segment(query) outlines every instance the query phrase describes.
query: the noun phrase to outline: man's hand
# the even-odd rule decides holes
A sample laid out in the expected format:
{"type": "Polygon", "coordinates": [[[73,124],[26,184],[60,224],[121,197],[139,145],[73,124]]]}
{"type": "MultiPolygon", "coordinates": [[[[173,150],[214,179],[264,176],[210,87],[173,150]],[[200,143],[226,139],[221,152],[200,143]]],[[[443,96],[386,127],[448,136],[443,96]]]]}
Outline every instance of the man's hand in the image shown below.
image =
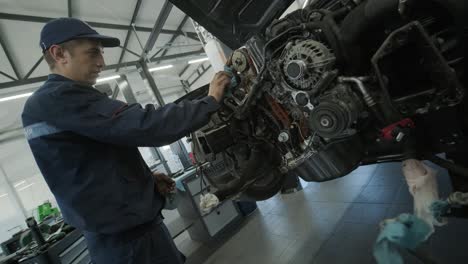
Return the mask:
{"type": "Polygon", "coordinates": [[[221,72],[216,73],[210,84],[209,88],[209,92],[208,95],[213,97],[220,103],[224,95],[226,88],[230,85],[231,79],[232,76],[226,72],[221,71],[221,72]]]}
{"type": "Polygon", "coordinates": [[[163,195],[165,195],[175,190],[175,182],[171,178],[166,175],[162,173],[156,172],[153,173],[153,174],[155,181],[156,187],[159,193],[160,193],[163,195]]]}

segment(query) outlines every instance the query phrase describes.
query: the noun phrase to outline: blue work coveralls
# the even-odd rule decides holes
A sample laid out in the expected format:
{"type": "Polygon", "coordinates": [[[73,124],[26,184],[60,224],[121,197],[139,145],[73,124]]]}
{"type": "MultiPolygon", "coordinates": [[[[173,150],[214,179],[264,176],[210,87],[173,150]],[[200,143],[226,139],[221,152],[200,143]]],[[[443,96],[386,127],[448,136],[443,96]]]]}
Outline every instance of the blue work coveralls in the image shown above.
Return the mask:
{"type": "Polygon", "coordinates": [[[220,107],[214,98],[209,96],[199,100],[171,104],[155,109],[153,105],[147,105],[144,109],[138,104],[128,105],[121,101],[111,99],[90,86],[81,84],[57,74],[51,74],[43,86],[33,93],[27,101],[22,114],[22,119],[26,137],[38,166],[48,185],[55,197],[66,222],[83,231],[93,261],[97,263],[182,263],[181,257],[162,221],[160,213],[164,205],[164,198],[157,191],[152,173],[138,151],[137,146],[160,146],[169,144],[206,124],[211,114],[220,107]]]}

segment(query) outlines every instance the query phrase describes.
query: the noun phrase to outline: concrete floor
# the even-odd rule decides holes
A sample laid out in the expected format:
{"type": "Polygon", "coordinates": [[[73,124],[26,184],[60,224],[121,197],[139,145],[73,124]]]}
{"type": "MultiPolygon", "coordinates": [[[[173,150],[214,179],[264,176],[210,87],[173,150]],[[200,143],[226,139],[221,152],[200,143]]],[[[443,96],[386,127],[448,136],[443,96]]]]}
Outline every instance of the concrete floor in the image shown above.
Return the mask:
{"type": "MultiPolygon", "coordinates": [[[[188,256],[187,264],[246,264],[253,263],[290,264],[315,263],[319,264],[348,263],[375,263],[372,254],[373,245],[379,230],[379,222],[384,219],[394,217],[401,213],[412,211],[412,200],[401,172],[400,163],[389,163],[377,165],[362,166],[347,176],[333,181],[322,183],[303,183],[304,190],[286,195],[277,195],[269,200],[258,203],[258,209],[236,230],[220,241],[216,241],[210,244],[202,244],[194,241],[185,233],[176,238],[176,243],[181,251],[188,256]]],[[[426,246],[438,263],[468,263],[468,220],[450,219],[449,225],[438,228],[426,246]]],[[[441,194],[444,198],[451,191],[447,171],[439,169],[438,179],[441,194]]],[[[405,263],[421,263],[413,257],[405,254],[405,263]]]]}

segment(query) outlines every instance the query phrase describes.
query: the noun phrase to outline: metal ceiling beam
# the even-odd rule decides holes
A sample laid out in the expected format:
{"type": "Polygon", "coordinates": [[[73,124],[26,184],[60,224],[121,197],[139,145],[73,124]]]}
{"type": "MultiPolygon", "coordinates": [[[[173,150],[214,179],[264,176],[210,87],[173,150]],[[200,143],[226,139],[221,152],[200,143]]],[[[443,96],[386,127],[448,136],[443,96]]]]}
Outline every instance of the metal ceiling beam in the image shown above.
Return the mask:
{"type": "MultiPolygon", "coordinates": [[[[132,26],[135,22],[138,15],[139,9],[140,9],[142,0],[137,0],[131,20],[129,25],[129,29],[127,31],[126,36],[121,53],[119,58],[118,63],[119,64],[122,62],[125,52],[127,48],[130,36],[131,36],[132,26]]],[[[120,68],[118,68],[120,67],[116,68],[116,72],[118,72],[120,68]]]]}
{"type": "Polygon", "coordinates": [[[35,70],[40,64],[43,60],[44,58],[42,55],[39,59],[28,72],[24,77],[23,79],[25,79],[29,78],[29,77],[35,70]]]}
{"type": "Polygon", "coordinates": [[[68,17],[73,17],[72,6],[72,0],[68,0],[67,11],[68,9],[68,17]]]}
{"type": "Polygon", "coordinates": [[[139,66],[140,68],[141,66],[143,76],[144,76],[148,83],[150,87],[150,88],[155,96],[157,101],[160,106],[164,106],[165,104],[164,100],[155,82],[153,77],[150,72],[147,64],[146,61],[140,61],[139,66]]]}
{"type": "Polygon", "coordinates": [[[199,37],[198,37],[197,33],[193,32],[180,31],[180,34],[178,35],[184,35],[186,37],[196,41],[200,41],[199,37]]]}
{"type": "Polygon", "coordinates": [[[0,71],[0,75],[2,75],[14,81],[17,81],[17,79],[16,79],[10,75],[2,71],[0,71]]]}
{"type": "Polygon", "coordinates": [[[158,57],[152,60],[149,61],[153,62],[157,62],[167,60],[184,57],[193,56],[191,55],[196,55],[204,53],[204,51],[205,50],[201,49],[200,50],[188,52],[176,54],[168,55],[160,57],[158,57]]]}
{"type": "MultiPolygon", "coordinates": [[[[172,43],[179,35],[173,35],[169,41],[167,42],[165,46],[168,46],[160,49],[150,58],[153,59],[160,53],[162,52],[164,53],[160,56],[164,56],[166,54],[172,43]]],[[[186,14],[183,19],[177,28],[176,31],[182,31],[182,29],[189,17],[186,14]]],[[[199,40],[198,37],[196,40],[200,41],[199,40]]]]}
{"type": "MultiPolygon", "coordinates": [[[[176,31],[182,31],[183,26],[184,26],[187,21],[189,17],[186,14],[177,28],[176,31]]],[[[171,38],[167,43],[166,45],[173,43],[178,36],[178,35],[174,34],[171,38]]],[[[168,50],[168,48],[162,48],[164,49],[162,54],[161,55],[161,56],[165,56],[167,54],[168,50]]]]}
{"type": "Polygon", "coordinates": [[[153,55],[150,59],[151,61],[153,59],[158,55],[165,49],[163,48],[160,49],[154,54],[153,55]]]}
{"type": "Polygon", "coordinates": [[[123,67],[136,66],[138,63],[138,61],[132,61],[130,62],[126,62],[118,64],[109,65],[105,67],[104,67],[103,71],[108,70],[112,70],[123,67]]]}
{"type": "Polygon", "coordinates": [[[137,57],[141,56],[139,55],[141,54],[137,54],[136,52],[129,49],[127,48],[129,47],[124,48],[123,46],[119,46],[120,48],[125,49],[125,51],[130,53],[131,54],[136,56],[137,57]]]}
{"type": "Polygon", "coordinates": [[[200,73],[197,68],[197,72],[198,76],[193,80],[189,84],[190,87],[206,73],[212,66],[211,64],[209,65],[205,68],[203,65],[200,73]]]}
{"type": "MultiPolygon", "coordinates": [[[[188,52],[176,54],[169,55],[161,57],[160,57],[150,60],[151,64],[153,62],[160,62],[162,61],[174,59],[186,57],[202,54],[204,51],[202,48],[201,50],[188,52]]],[[[105,70],[110,70],[115,69],[118,67],[127,66],[137,66],[139,63],[139,61],[130,61],[132,62],[127,62],[119,64],[111,65],[105,67],[105,70]]],[[[1,85],[0,83],[0,87],[1,89],[1,85]]]]}
{"type": "Polygon", "coordinates": [[[47,76],[40,76],[42,77],[37,77],[31,78],[24,80],[19,80],[8,82],[0,83],[0,89],[9,88],[29,84],[46,81],[47,80],[47,76]]]}
{"type": "Polygon", "coordinates": [[[162,29],[168,18],[173,6],[174,5],[167,0],[165,0],[164,4],[155,23],[150,35],[142,53],[141,57],[144,61],[146,59],[148,54],[152,49],[162,31],[162,29]]]}
{"type": "MultiPolygon", "coordinates": [[[[43,76],[39,77],[36,77],[23,80],[19,80],[8,82],[0,83],[0,89],[9,88],[11,88],[17,86],[23,85],[40,82],[47,80],[47,76],[43,76]]],[[[186,57],[194,55],[202,54],[204,52],[202,48],[201,50],[183,53],[177,54],[167,55],[167,56],[155,58],[154,60],[151,60],[151,62],[157,62],[179,58],[186,57]]],[[[125,62],[119,65],[117,64],[105,66],[103,70],[112,70],[118,68],[116,67],[121,67],[136,66],[141,62],[139,61],[133,61],[129,62],[125,62]]]]}
{"type": "MultiPolygon", "coordinates": [[[[0,89],[11,88],[18,86],[42,82],[46,81],[48,77],[46,76],[38,76],[40,77],[29,78],[27,79],[17,80],[9,82],[0,83],[0,89]]],[[[121,64],[120,66],[133,66],[137,65],[138,61],[133,61],[135,62],[130,62],[121,64]]],[[[104,70],[109,70],[114,69],[119,65],[115,64],[114,65],[110,65],[105,67],[104,70]]]]}
{"type": "Polygon", "coordinates": [[[22,79],[18,70],[16,66],[16,65],[13,60],[6,44],[3,38],[4,34],[0,34],[0,45],[2,48],[17,78],[18,79],[22,79]]]}
{"type": "Polygon", "coordinates": [[[190,66],[190,64],[187,64],[178,75],[179,75],[179,77],[183,75],[187,70],[190,66]]]}
{"type": "Polygon", "coordinates": [[[188,82],[189,81],[184,80],[180,80],[180,82],[184,91],[186,92],[184,93],[188,93],[190,92],[190,88],[188,82]]]}
{"type": "MultiPolygon", "coordinates": [[[[0,12],[0,19],[7,20],[22,21],[31,22],[46,23],[55,18],[48,17],[30,16],[26,15],[10,14],[0,12]]],[[[120,30],[127,30],[132,28],[131,26],[115,24],[98,22],[86,21],[90,26],[98,28],[102,28],[120,30]]],[[[189,38],[198,39],[197,33],[193,32],[181,32],[183,31],[178,32],[173,30],[162,29],[160,33],[163,34],[172,34],[170,35],[177,34],[182,35],[186,34],[189,38]]],[[[153,29],[149,27],[140,27],[136,26],[135,29],[136,31],[147,32],[152,32],[153,29]]]]}

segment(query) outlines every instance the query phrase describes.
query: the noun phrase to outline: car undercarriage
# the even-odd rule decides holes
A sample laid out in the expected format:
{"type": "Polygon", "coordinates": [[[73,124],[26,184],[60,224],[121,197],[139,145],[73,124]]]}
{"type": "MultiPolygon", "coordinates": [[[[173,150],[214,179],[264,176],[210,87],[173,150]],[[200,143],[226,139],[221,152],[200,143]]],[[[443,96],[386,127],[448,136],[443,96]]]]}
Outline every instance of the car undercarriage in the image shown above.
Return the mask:
{"type": "MultiPolygon", "coordinates": [[[[404,160],[409,158],[428,159],[450,170],[454,189],[468,192],[465,148],[465,136],[467,129],[466,94],[466,33],[467,23],[463,18],[468,8],[464,1],[444,0],[413,0],[323,1],[319,0],[280,19],[273,19],[257,32],[241,38],[246,40],[241,47],[236,42],[226,43],[235,49],[227,63],[234,73],[237,85],[230,88],[223,100],[221,109],[212,116],[210,123],[191,135],[194,157],[200,170],[214,188],[213,193],[222,200],[242,195],[257,200],[268,199],[280,190],[286,175],[296,175],[307,181],[322,182],[345,176],[361,165],[404,160]],[[444,153],[455,162],[438,158],[438,153],[444,153]]],[[[206,85],[178,100],[194,99],[207,95],[206,85]]],[[[211,12],[217,8],[222,12],[224,6],[216,5],[211,12]]]]}

